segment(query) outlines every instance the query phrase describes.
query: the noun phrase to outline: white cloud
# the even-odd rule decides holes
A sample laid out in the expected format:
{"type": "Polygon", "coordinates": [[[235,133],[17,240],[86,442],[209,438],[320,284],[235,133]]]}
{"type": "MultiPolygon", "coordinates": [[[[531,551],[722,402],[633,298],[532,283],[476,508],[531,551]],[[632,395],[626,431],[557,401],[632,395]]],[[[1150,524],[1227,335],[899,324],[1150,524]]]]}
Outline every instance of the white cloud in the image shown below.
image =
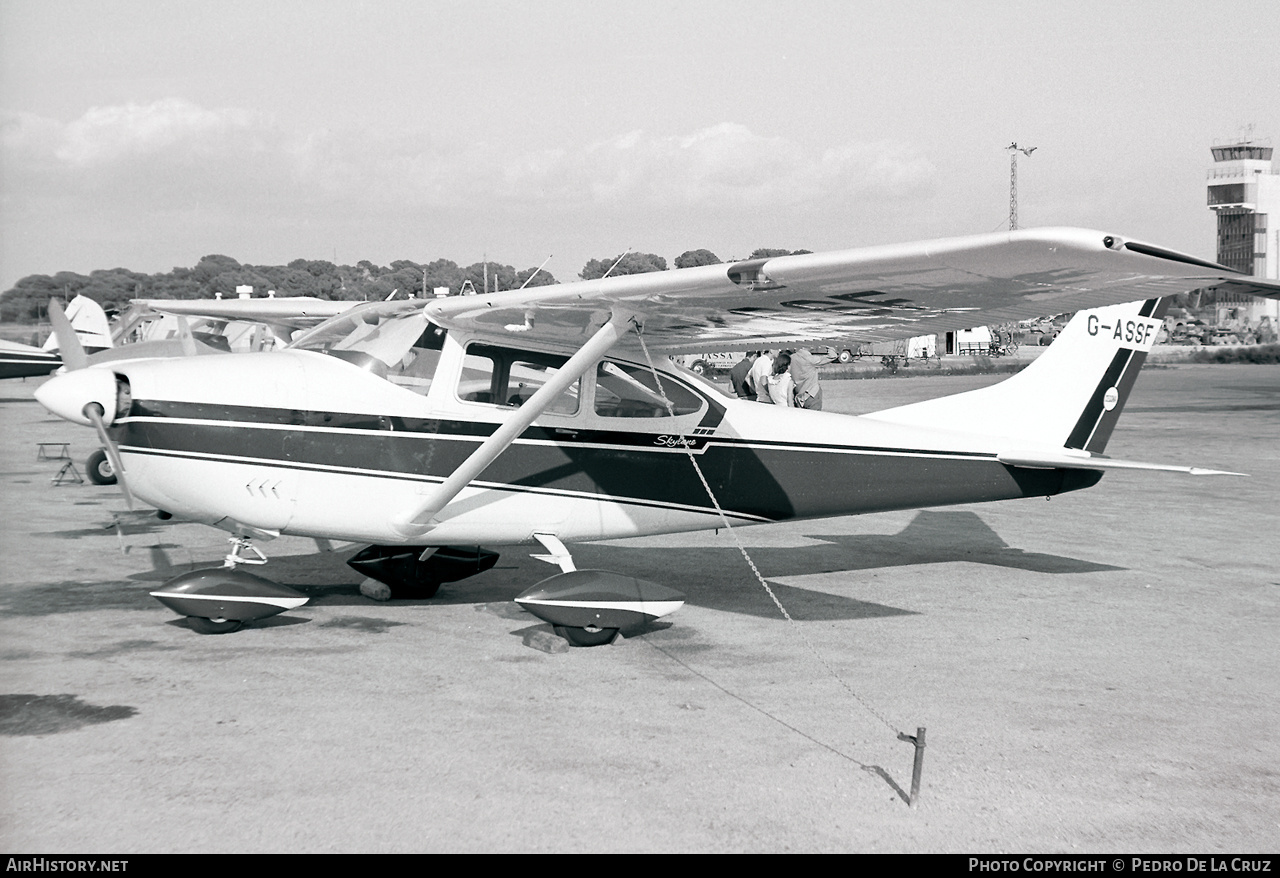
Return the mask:
{"type": "Polygon", "coordinates": [[[842,204],[850,200],[899,202],[931,195],[937,171],[926,157],[886,142],[832,146],[804,144],[782,135],[758,133],[745,124],[725,122],[686,134],[666,135],[636,130],[579,146],[540,147],[510,142],[478,142],[402,129],[288,131],[266,116],[239,108],[208,109],[177,98],[149,103],[93,108],[71,123],[11,114],[0,128],[7,188],[13,196],[111,197],[114,208],[133,204],[153,210],[186,209],[195,203],[206,211],[364,209],[377,211],[458,210],[479,206],[544,212],[682,210],[709,212],[842,204]]]}
{"type": "Polygon", "coordinates": [[[510,158],[501,169],[502,194],[515,201],[551,196],[576,204],[628,204],[656,208],[740,208],[777,206],[829,201],[845,197],[906,197],[922,194],[931,188],[936,172],[930,161],[917,154],[904,154],[891,144],[869,144],[839,149],[809,149],[786,137],[758,135],[740,123],[724,123],[684,135],[655,135],[636,130],[574,150],[559,150],[510,158]]]}
{"type": "Polygon", "coordinates": [[[80,118],[66,126],[55,154],[58,159],[72,166],[100,166],[141,158],[185,158],[195,155],[225,152],[232,146],[241,149],[256,140],[255,133],[262,130],[264,124],[254,113],[239,109],[207,110],[181,99],[167,99],[144,105],[135,104],[92,108],[80,118]]]}
{"type": "Polygon", "coordinates": [[[283,133],[262,117],[241,109],[208,110],[186,101],[171,99],[156,102],[93,108],[70,123],[24,115],[9,115],[3,121],[3,162],[7,194],[16,199],[72,199],[80,210],[133,207],[154,210],[189,207],[192,203],[240,198],[245,192],[258,191],[291,172],[283,133]]]}

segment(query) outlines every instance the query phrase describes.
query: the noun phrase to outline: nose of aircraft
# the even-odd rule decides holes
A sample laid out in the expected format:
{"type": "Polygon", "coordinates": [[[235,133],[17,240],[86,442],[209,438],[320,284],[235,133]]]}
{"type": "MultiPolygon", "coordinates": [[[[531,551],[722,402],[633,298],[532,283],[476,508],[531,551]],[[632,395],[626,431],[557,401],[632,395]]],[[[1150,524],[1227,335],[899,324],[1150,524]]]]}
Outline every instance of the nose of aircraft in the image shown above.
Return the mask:
{"type": "Polygon", "coordinates": [[[50,412],[69,421],[91,427],[94,422],[84,414],[85,405],[96,403],[102,407],[104,423],[108,425],[112,422],[116,408],[116,379],[112,370],[100,368],[87,368],[65,373],[52,378],[35,391],[35,398],[50,412]]]}

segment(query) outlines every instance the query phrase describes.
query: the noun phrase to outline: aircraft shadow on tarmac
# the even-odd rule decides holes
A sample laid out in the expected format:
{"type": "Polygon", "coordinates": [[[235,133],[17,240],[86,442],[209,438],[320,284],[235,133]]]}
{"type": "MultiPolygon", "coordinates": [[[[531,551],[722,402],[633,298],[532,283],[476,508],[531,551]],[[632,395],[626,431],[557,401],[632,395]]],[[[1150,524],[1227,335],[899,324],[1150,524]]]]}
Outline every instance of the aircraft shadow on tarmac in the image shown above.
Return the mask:
{"type": "MultiPolygon", "coordinates": [[[[1069,574],[1122,569],[1066,556],[1025,551],[1008,545],[981,517],[969,510],[923,510],[897,535],[811,535],[812,544],[794,547],[758,547],[748,550],[765,578],[847,573],[852,575],[836,587],[857,588],[859,572],[907,566],[961,561],[1045,574],[1069,574]]],[[[573,547],[576,562],[581,569],[603,568],[668,584],[685,592],[691,605],[774,619],[779,612],[733,546],[661,548],[582,544],[573,547]]],[[[259,573],[310,595],[313,606],[376,606],[359,592],[360,577],[344,564],[351,551],[325,552],[276,557],[259,573]]],[[[145,589],[119,582],[64,582],[10,592],[2,611],[10,615],[41,615],[99,609],[151,608],[145,589]]],[[[554,568],[531,558],[527,547],[507,548],[497,566],[474,579],[444,585],[432,600],[393,601],[389,604],[425,606],[507,602],[532,584],[554,574],[554,568]]],[[[770,586],[794,619],[809,621],[863,619],[912,614],[911,610],[856,599],[848,595],[770,582],[770,586]]],[[[133,583],[159,583],[195,567],[219,566],[221,557],[176,564],[169,551],[181,546],[165,542],[125,547],[142,562],[149,554],[150,568],[128,576],[133,583]]],[[[163,530],[164,524],[116,519],[122,525],[61,534],[67,536],[140,536],[163,530]]]]}
{"type": "MultiPolygon", "coordinates": [[[[795,547],[758,547],[748,550],[765,578],[833,574],[962,561],[1045,574],[1063,574],[1107,571],[1121,569],[1071,557],[1026,551],[1009,546],[979,515],[967,510],[941,511],[923,510],[900,533],[888,535],[814,535],[807,538],[818,543],[795,547]]],[[[779,616],[777,608],[756,581],[737,549],[731,546],[661,548],[582,544],[573,546],[575,560],[581,569],[603,568],[668,584],[685,592],[690,604],[735,613],[772,618],[779,616]]],[[[371,602],[358,592],[359,577],[343,564],[350,551],[274,557],[262,574],[311,596],[311,606],[371,607],[371,602]]],[[[390,601],[391,606],[477,604],[510,601],[531,584],[554,574],[554,568],[528,557],[529,548],[508,548],[495,568],[473,579],[443,585],[435,598],[419,601],[390,601]]],[[[911,614],[911,610],[860,600],[846,595],[770,582],[770,587],[796,620],[823,621],[875,618],[911,614]]],[[[153,569],[129,577],[137,581],[158,583],[188,569],[171,565],[163,544],[149,548],[153,569]]],[[[856,575],[840,585],[857,586],[856,575]]]]}

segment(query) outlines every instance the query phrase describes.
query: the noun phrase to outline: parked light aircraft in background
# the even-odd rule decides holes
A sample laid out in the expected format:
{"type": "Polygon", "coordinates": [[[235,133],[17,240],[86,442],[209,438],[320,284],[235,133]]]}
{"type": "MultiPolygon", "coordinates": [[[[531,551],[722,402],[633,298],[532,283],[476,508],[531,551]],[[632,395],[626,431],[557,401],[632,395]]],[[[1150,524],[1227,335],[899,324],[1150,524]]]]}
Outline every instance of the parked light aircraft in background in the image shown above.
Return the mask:
{"type": "MultiPolygon", "coordinates": [[[[59,368],[62,362],[56,337],[51,335],[41,348],[0,340],[0,378],[30,377],[47,375],[59,368]]],[[[97,352],[112,347],[112,340],[107,317],[99,304],[86,296],[76,296],[67,306],[66,314],[80,347],[87,351],[97,352]]]]}
{"type": "Polygon", "coordinates": [[[808,518],[1051,495],[1094,486],[1108,469],[1212,471],[1110,459],[1102,454],[1173,295],[1215,287],[1280,297],[1280,287],[1189,256],[1093,230],[1044,229],[763,259],[474,296],[360,305],[310,330],[283,350],[234,356],[135,361],[76,369],[45,383],[36,396],[52,412],[77,423],[94,424],[127,476],[120,487],[168,515],[223,528],[237,540],[225,570],[187,574],[154,594],[202,630],[219,631],[297,605],[306,597],[234,568],[262,557],[252,542],[286,534],[369,543],[350,563],[401,592],[415,587],[424,592],[492,565],[495,556],[474,546],[542,543],[563,572],[518,600],[578,644],[602,642],[622,625],[667,613],[680,602],[659,586],[603,572],[575,571],[567,543],[808,518]],[[1021,373],[988,388],[856,417],[737,401],[666,358],[686,352],[798,347],[846,340],[885,341],[1065,312],[1078,312],[1053,345],[1021,373]]]}

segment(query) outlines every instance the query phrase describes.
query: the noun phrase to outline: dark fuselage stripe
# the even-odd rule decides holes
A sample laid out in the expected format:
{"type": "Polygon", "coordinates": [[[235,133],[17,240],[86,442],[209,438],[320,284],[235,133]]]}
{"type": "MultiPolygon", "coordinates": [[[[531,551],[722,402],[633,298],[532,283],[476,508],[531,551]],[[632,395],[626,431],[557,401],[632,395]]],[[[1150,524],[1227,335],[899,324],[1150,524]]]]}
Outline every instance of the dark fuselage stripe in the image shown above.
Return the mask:
{"type": "MultiPolygon", "coordinates": [[[[443,481],[443,477],[430,477],[401,473],[349,468],[296,465],[279,460],[240,458],[223,455],[170,452],[121,446],[122,453],[167,458],[177,458],[264,466],[308,472],[331,473],[403,481],[407,480],[438,484],[443,481]]],[[[476,480],[473,485],[484,489],[514,493],[525,493],[577,498],[616,503],[637,507],[656,508],[705,514],[719,515],[711,506],[691,506],[640,500],[635,498],[546,488],[536,488],[476,480]]],[[[774,520],[725,509],[725,514],[741,522],[762,523],[774,520]]]]}
{"type": "MultiPolygon", "coordinates": [[[[1072,476],[1065,483],[1062,472],[1010,468],[996,462],[993,455],[895,449],[767,443],[715,439],[705,441],[697,458],[722,507],[736,515],[762,520],[833,515],[1051,494],[1076,487],[1072,476]]],[[[481,437],[326,427],[285,427],[277,421],[269,426],[225,421],[196,423],[174,419],[130,417],[120,422],[118,439],[126,452],[189,456],[320,471],[338,471],[423,480],[444,479],[482,441],[481,437]]],[[[517,440],[480,476],[483,483],[518,490],[553,491],[610,502],[629,502],[713,512],[706,492],[683,452],[650,444],[596,444],[580,440],[574,441],[517,440]]],[[[637,434],[652,444],[654,435],[637,434]]]]}
{"type": "Polygon", "coordinates": [[[41,354],[37,352],[7,351],[0,355],[0,379],[24,377],[38,377],[51,373],[62,365],[60,357],[54,354],[41,354]]]}

